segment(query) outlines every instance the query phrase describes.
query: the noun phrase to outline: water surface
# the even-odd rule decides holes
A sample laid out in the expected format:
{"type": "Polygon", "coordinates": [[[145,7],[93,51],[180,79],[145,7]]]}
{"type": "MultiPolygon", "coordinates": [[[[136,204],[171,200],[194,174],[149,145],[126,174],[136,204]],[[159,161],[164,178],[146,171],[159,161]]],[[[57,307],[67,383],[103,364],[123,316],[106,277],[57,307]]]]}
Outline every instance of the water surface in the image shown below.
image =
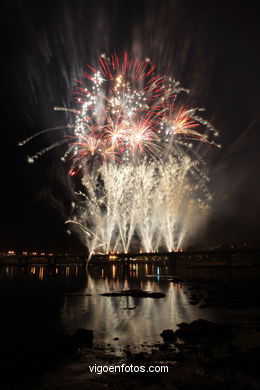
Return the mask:
{"type": "MultiPolygon", "coordinates": [[[[197,305],[190,305],[187,284],[183,283],[173,283],[172,279],[177,273],[168,265],[134,263],[128,267],[114,264],[90,266],[88,272],[85,266],[72,265],[55,267],[39,266],[20,267],[16,266],[5,266],[0,267],[1,296],[0,300],[2,317],[2,335],[12,333],[12,337],[28,337],[33,334],[39,337],[44,333],[55,331],[71,334],[78,328],[94,329],[95,343],[116,345],[120,346],[129,344],[133,345],[150,344],[160,341],[160,333],[165,329],[176,329],[178,324],[182,322],[189,322],[201,318],[213,321],[218,321],[218,313],[213,309],[202,309],[197,305]],[[160,299],[125,297],[106,297],[99,295],[105,292],[118,291],[124,289],[141,289],[147,291],[160,291],[166,294],[165,298],[160,299]],[[119,337],[119,341],[113,341],[114,337],[119,337]]],[[[178,270],[178,275],[187,280],[200,278],[213,280],[217,278],[223,279],[250,278],[254,275],[254,271],[249,269],[235,270],[223,269],[178,270]]]]}

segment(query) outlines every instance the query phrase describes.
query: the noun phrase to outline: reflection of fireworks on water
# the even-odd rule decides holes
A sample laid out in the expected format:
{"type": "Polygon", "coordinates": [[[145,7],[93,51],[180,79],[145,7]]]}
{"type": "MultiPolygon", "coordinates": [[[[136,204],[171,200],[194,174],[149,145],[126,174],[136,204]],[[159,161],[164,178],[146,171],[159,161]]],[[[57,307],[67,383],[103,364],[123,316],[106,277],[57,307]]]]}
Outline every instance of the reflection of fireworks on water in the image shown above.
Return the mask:
{"type": "Polygon", "coordinates": [[[73,133],[56,143],[30,157],[30,163],[40,155],[63,142],[68,142],[68,147],[62,159],[71,161],[70,176],[81,172],[84,192],[78,193],[78,202],[71,219],[66,222],[79,227],[84,237],[84,242],[92,252],[117,252],[133,250],[137,247],[148,252],[164,248],[177,251],[198,217],[206,211],[211,197],[206,188],[205,183],[208,179],[199,166],[203,163],[192,150],[194,141],[199,141],[209,145],[215,145],[214,138],[218,134],[211,124],[200,116],[200,108],[186,108],[178,103],[180,93],[189,93],[173,79],[155,74],[155,66],[148,61],[129,58],[125,52],[121,61],[115,53],[108,59],[105,55],[99,56],[99,67],[95,69],[88,65],[89,70],[83,74],[87,79],[86,83],[79,81],[75,99],[80,109],[69,109],[55,106],[55,110],[66,110],[75,114],[73,133]]]}

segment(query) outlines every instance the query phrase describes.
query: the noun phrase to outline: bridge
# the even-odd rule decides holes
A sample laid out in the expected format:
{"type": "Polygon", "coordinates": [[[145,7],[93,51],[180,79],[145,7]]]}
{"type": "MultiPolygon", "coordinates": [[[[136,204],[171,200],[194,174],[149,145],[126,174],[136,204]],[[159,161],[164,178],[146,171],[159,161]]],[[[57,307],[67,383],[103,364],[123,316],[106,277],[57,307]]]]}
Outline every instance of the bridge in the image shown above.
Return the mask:
{"type": "Polygon", "coordinates": [[[202,250],[184,251],[162,252],[146,252],[128,253],[112,254],[112,253],[101,255],[96,254],[91,257],[94,262],[114,261],[115,262],[120,261],[128,263],[138,260],[147,261],[165,260],[170,262],[175,265],[192,267],[195,266],[224,266],[247,265],[260,265],[260,248],[255,249],[243,248],[232,248],[224,250],[202,250]]]}
{"type": "MultiPolygon", "coordinates": [[[[105,263],[122,262],[125,264],[136,261],[148,262],[165,260],[173,263],[185,266],[200,266],[225,265],[230,266],[238,264],[245,265],[260,265],[260,248],[251,249],[247,248],[229,248],[231,249],[219,250],[203,250],[167,252],[142,252],[95,254],[91,256],[91,263],[105,263]]],[[[86,264],[87,262],[88,254],[56,254],[40,256],[41,255],[21,255],[12,255],[0,256],[0,265],[20,265],[24,266],[37,264],[42,265],[51,265],[86,264]]]]}

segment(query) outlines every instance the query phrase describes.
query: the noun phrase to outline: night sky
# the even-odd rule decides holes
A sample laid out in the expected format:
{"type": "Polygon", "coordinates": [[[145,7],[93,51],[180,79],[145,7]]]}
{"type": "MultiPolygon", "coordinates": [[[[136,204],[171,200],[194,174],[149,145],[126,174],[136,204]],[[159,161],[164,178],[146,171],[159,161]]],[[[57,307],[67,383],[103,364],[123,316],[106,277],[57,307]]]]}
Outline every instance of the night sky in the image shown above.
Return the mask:
{"type": "Polygon", "coordinates": [[[210,187],[214,197],[212,212],[207,225],[198,235],[198,239],[193,245],[214,245],[220,243],[248,242],[254,245],[259,242],[260,156],[259,150],[260,130],[260,54],[259,50],[260,26],[255,2],[166,0],[127,1],[11,1],[4,6],[2,17],[2,32],[1,61],[3,66],[2,77],[1,158],[1,218],[0,249],[62,249],[82,250],[81,246],[76,237],[67,236],[64,222],[69,212],[74,185],[67,174],[68,166],[60,161],[62,148],[54,150],[40,159],[34,164],[27,164],[27,155],[33,154],[46,145],[58,139],[59,135],[43,136],[22,148],[17,146],[18,142],[43,129],[63,124],[68,121],[67,114],[53,111],[53,106],[73,105],[72,94],[76,78],[80,78],[87,62],[95,66],[98,54],[127,51],[134,56],[149,57],[156,63],[160,73],[174,76],[186,88],[191,89],[189,101],[194,106],[206,107],[206,117],[220,132],[221,150],[202,146],[198,150],[207,163],[211,180],[210,187]]]}

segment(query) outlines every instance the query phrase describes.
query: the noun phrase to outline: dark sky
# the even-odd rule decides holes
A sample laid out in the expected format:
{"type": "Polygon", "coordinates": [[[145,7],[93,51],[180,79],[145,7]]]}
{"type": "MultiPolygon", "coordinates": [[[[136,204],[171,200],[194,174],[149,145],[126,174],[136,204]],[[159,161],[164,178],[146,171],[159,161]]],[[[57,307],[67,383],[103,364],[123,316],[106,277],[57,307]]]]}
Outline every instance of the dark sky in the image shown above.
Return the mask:
{"type": "Polygon", "coordinates": [[[80,78],[86,63],[95,64],[100,53],[126,50],[133,55],[152,58],[161,73],[173,75],[185,87],[191,89],[190,101],[193,106],[204,106],[207,111],[207,117],[220,132],[221,150],[200,150],[209,167],[210,185],[214,198],[212,213],[206,229],[200,237],[204,244],[222,242],[229,243],[242,240],[253,242],[260,238],[259,229],[260,170],[259,165],[260,79],[259,75],[260,63],[259,41],[260,37],[259,19],[255,2],[166,0],[135,1],[11,1],[3,8],[1,59],[3,67],[2,75],[1,162],[2,171],[0,248],[57,249],[81,249],[78,239],[67,236],[64,221],[69,211],[73,184],[69,182],[66,172],[67,168],[59,159],[61,152],[56,150],[43,157],[34,164],[27,164],[26,156],[55,140],[54,136],[43,137],[22,148],[17,147],[18,142],[42,129],[66,123],[68,119],[65,114],[54,112],[53,106],[71,105],[75,79],[80,78]]]}

